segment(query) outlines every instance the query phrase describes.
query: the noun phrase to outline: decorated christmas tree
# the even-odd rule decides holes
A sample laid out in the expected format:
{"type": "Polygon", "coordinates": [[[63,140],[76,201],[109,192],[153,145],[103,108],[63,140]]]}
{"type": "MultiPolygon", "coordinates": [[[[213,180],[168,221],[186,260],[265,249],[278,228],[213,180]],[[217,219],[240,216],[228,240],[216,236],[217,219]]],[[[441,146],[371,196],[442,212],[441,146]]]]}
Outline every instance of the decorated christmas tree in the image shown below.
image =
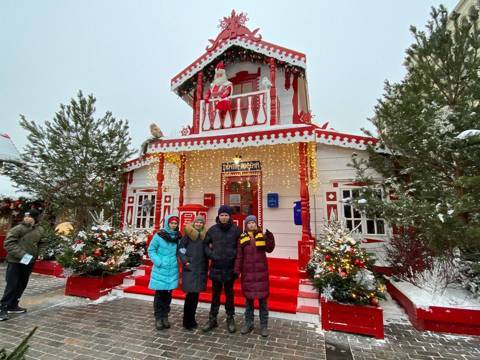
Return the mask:
{"type": "Polygon", "coordinates": [[[354,237],[347,229],[342,228],[340,223],[332,221],[324,226],[308,266],[308,272],[316,288],[318,288],[323,298],[343,303],[378,305],[379,298],[384,298],[385,286],[380,282],[378,277],[371,271],[375,260],[360,246],[361,242],[354,237]]]}
{"type": "Polygon", "coordinates": [[[94,216],[96,224],[84,230],[79,231],[67,236],[63,235],[65,247],[61,256],[57,257],[58,262],[64,267],[66,274],[93,275],[98,276],[104,273],[117,273],[129,268],[140,265],[146,252],[146,233],[142,231],[119,230],[111,226],[110,222],[103,219],[103,211],[100,217],[94,216]]]}

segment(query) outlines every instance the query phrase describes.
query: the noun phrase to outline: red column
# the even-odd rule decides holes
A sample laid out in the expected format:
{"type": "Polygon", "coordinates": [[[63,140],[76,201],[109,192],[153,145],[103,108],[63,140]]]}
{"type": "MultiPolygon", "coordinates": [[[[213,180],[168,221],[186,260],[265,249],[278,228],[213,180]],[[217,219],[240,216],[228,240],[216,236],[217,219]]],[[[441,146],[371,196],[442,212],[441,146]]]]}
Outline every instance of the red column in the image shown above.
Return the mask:
{"type": "Polygon", "coordinates": [[[122,174],[122,188],[121,199],[120,220],[120,228],[123,229],[124,224],[125,212],[126,200],[128,188],[129,176],[130,178],[129,172],[122,174]]]}
{"type": "Polygon", "coordinates": [[[158,155],[158,159],[159,159],[157,175],[157,188],[155,208],[155,221],[154,234],[160,229],[161,213],[161,207],[163,195],[164,167],[164,153],[158,155]]]}
{"type": "Polygon", "coordinates": [[[184,197],[185,177],[185,172],[186,156],[183,154],[181,154],[180,157],[181,160],[179,170],[179,206],[183,206],[184,202],[184,197]]]}
{"type": "Polygon", "coordinates": [[[299,258],[299,270],[305,274],[306,266],[309,260],[314,246],[314,242],[311,234],[310,223],[309,191],[307,181],[307,143],[299,143],[299,173],[300,193],[301,207],[302,229],[302,237],[298,244],[299,258]]]}
{"type": "Polygon", "coordinates": [[[293,92],[292,102],[293,112],[293,123],[299,123],[298,99],[299,94],[298,93],[298,75],[296,72],[293,76],[293,80],[292,84],[293,92]]]}
{"type": "Polygon", "coordinates": [[[195,95],[194,108],[194,115],[193,128],[192,130],[193,134],[198,134],[201,125],[200,122],[200,103],[203,98],[203,75],[201,71],[197,73],[197,83],[195,95]]]}
{"type": "Polygon", "coordinates": [[[270,97],[271,100],[270,105],[270,125],[274,125],[278,123],[277,114],[277,107],[276,84],[276,70],[275,61],[274,57],[269,59],[270,73],[270,82],[271,80],[270,97]]]}

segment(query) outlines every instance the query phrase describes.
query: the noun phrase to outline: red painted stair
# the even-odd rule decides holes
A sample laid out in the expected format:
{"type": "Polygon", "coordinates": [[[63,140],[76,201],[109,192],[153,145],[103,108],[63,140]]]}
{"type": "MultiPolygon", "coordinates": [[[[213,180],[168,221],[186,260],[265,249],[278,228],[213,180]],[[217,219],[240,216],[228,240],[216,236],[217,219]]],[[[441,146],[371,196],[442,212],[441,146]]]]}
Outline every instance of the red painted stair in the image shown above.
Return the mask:
{"type": "MultiPolygon", "coordinates": [[[[298,264],[297,260],[269,258],[270,286],[269,309],[273,311],[292,313],[296,313],[297,307],[298,288],[299,280],[298,264]]],[[[128,293],[150,295],[154,294],[153,290],[147,289],[151,271],[151,264],[148,260],[143,267],[145,271],[145,275],[135,277],[135,285],[125,288],[124,292],[128,293]]],[[[234,301],[236,306],[244,306],[245,301],[241,289],[240,280],[236,280],[234,287],[234,292],[235,296],[234,301]]],[[[200,302],[211,302],[211,281],[209,280],[207,284],[207,290],[200,294],[200,302]]],[[[178,288],[173,291],[173,297],[177,299],[185,299],[185,294],[181,289],[181,283],[178,288]]],[[[223,304],[225,299],[222,294],[221,300],[223,304]]]]}

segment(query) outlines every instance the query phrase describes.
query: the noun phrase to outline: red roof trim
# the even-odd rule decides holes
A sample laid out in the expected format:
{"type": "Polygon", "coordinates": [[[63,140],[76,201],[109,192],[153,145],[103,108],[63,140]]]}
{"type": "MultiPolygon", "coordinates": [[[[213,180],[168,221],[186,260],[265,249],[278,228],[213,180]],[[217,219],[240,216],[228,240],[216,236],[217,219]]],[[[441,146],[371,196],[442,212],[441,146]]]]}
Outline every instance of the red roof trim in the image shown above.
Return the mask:
{"type": "MultiPolygon", "coordinates": [[[[253,41],[246,39],[238,38],[238,43],[232,43],[228,46],[224,48],[222,52],[214,55],[213,52],[206,52],[198,58],[183,70],[172,78],[171,85],[173,86],[176,81],[182,77],[188,72],[193,71],[190,77],[195,75],[199,71],[202,69],[199,67],[203,62],[208,61],[202,68],[216,59],[220,55],[230,47],[235,45],[245,47],[244,44],[251,44],[263,49],[267,49],[271,48],[273,52],[272,56],[284,53],[293,59],[300,61],[306,62],[306,55],[300,52],[296,51],[271,43],[261,40],[257,41],[253,41]]],[[[221,42],[217,47],[220,47],[231,40],[226,40],[221,42]]],[[[281,61],[289,62],[287,57],[281,61]]]]}

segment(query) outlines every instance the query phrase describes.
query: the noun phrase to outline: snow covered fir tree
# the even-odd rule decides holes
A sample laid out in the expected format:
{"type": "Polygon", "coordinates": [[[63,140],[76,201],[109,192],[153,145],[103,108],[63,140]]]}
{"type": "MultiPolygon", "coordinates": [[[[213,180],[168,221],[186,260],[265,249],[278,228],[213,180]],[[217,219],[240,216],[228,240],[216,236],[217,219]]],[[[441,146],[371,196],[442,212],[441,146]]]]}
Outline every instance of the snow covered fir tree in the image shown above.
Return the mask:
{"type": "Polygon", "coordinates": [[[370,147],[368,160],[353,156],[353,166],[357,169],[358,181],[368,185],[353,203],[371,216],[377,216],[387,220],[392,226],[394,235],[389,252],[391,264],[405,277],[414,277],[414,273],[430,268],[438,258],[450,261],[452,268],[463,267],[463,271],[458,272],[461,281],[473,292],[479,292],[480,279],[478,265],[480,250],[480,146],[478,131],[480,127],[480,61],[479,12],[472,6],[468,15],[462,17],[454,12],[449,14],[444,7],[432,8],[431,17],[424,30],[410,28],[415,40],[406,53],[405,63],[407,74],[399,84],[386,82],[384,95],[375,108],[375,114],[371,120],[375,128],[381,150],[377,151],[370,147]],[[383,183],[375,182],[370,171],[374,170],[385,179],[383,183]],[[454,253],[461,252],[461,261],[454,260],[454,253]]]}
{"type": "Polygon", "coordinates": [[[344,228],[339,222],[333,221],[324,226],[308,266],[308,272],[314,284],[326,300],[334,300],[343,303],[378,305],[379,298],[385,298],[385,287],[372,271],[375,260],[366,250],[361,247],[361,239],[354,237],[354,233],[344,228]]]}

